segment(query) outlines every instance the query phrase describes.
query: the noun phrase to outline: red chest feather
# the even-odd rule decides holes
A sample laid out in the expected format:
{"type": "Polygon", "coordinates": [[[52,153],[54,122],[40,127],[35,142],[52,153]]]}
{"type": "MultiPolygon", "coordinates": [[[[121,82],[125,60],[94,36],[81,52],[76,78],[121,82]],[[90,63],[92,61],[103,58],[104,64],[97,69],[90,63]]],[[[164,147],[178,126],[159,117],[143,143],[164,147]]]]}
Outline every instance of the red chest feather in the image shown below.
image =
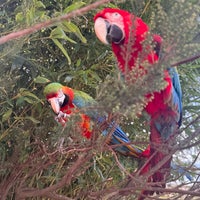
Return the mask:
{"type": "MultiPolygon", "coordinates": [[[[167,85],[165,89],[159,92],[154,92],[153,94],[153,100],[149,102],[145,109],[146,110],[148,114],[153,115],[158,112],[162,110],[165,110],[168,105],[167,105],[169,102],[171,98],[172,90],[172,84],[170,76],[168,72],[166,70],[165,73],[165,77],[164,79],[167,83],[167,85]]],[[[148,98],[152,97],[151,95],[147,95],[147,99],[148,98]]]]}

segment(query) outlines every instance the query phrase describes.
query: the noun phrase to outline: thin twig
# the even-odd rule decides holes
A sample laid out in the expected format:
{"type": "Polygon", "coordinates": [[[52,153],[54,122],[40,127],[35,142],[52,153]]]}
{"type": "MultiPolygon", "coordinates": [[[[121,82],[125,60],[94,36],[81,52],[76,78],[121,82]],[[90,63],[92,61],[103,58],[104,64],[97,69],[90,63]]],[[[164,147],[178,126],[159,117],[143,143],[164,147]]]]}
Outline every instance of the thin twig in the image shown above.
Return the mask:
{"type": "Polygon", "coordinates": [[[84,165],[82,164],[84,163],[92,157],[92,154],[88,155],[85,154],[79,155],[79,157],[76,162],[72,165],[65,175],[55,184],[51,186],[47,187],[43,189],[33,188],[18,188],[18,192],[17,190],[16,193],[17,197],[23,199],[23,198],[32,197],[37,197],[48,196],[50,192],[51,193],[61,188],[70,184],[72,179],[73,179],[75,174],[80,170],[80,166],[84,165]]]}
{"type": "Polygon", "coordinates": [[[181,66],[179,65],[190,63],[199,58],[200,58],[200,54],[190,57],[178,62],[171,65],[172,67],[181,66]]]}

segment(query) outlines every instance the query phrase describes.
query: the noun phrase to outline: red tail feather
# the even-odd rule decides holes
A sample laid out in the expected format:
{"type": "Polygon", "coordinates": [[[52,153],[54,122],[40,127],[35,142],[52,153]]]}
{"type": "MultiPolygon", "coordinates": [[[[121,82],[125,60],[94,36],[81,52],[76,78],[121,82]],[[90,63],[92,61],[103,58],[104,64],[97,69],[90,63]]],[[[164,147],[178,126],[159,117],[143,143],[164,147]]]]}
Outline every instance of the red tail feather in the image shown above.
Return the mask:
{"type": "MultiPolygon", "coordinates": [[[[170,174],[170,165],[172,158],[172,152],[170,152],[170,144],[171,140],[170,136],[174,134],[169,134],[169,138],[163,139],[161,135],[163,135],[158,131],[158,127],[156,127],[155,122],[155,121],[151,121],[151,132],[150,139],[151,143],[147,148],[142,154],[143,157],[147,157],[148,159],[144,165],[140,170],[140,175],[145,175],[149,176],[148,178],[148,182],[151,182],[156,184],[152,186],[159,187],[163,187],[164,189],[166,185],[166,181],[170,174]]],[[[146,190],[148,188],[144,188],[146,189],[140,194],[139,200],[140,200],[144,199],[146,195],[151,195],[155,192],[146,190]]],[[[158,119],[156,117],[156,121],[156,123],[158,119]]]]}

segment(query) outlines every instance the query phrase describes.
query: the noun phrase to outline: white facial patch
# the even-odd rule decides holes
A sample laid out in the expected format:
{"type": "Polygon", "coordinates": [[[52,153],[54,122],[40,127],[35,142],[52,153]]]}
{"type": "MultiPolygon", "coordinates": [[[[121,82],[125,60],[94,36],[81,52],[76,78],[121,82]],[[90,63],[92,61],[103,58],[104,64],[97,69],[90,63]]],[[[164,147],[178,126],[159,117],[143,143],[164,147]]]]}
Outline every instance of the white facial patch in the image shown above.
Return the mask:
{"type": "Polygon", "coordinates": [[[115,12],[116,13],[107,13],[105,14],[106,18],[107,20],[108,18],[109,23],[117,25],[121,30],[123,30],[124,33],[124,23],[123,18],[119,13],[115,12]]]}
{"type": "Polygon", "coordinates": [[[63,94],[62,90],[59,90],[58,95],[57,99],[58,97],[58,101],[59,105],[62,105],[64,101],[65,97],[64,92],[63,94]]]}

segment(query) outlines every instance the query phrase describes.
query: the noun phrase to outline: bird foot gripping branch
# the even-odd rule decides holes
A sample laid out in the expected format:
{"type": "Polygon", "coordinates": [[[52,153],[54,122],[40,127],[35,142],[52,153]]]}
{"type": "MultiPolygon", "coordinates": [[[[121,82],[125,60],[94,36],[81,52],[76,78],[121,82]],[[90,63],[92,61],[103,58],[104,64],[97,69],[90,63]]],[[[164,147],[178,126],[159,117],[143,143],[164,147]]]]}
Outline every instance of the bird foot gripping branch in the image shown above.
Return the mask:
{"type": "Polygon", "coordinates": [[[67,122],[69,117],[70,117],[70,115],[62,112],[63,111],[58,111],[60,112],[56,115],[58,116],[55,116],[55,120],[63,126],[65,126],[66,122],[67,122]]]}

